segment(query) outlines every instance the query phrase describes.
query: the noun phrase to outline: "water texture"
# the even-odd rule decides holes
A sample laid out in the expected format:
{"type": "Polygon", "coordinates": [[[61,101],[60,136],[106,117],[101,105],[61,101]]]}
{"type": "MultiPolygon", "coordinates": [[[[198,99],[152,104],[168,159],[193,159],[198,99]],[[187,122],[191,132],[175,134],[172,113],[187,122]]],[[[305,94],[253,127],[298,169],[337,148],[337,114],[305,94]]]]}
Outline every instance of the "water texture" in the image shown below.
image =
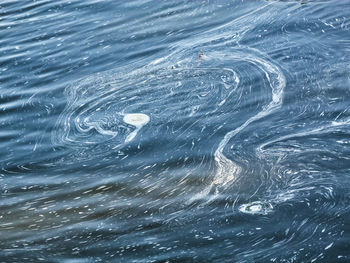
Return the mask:
{"type": "Polygon", "coordinates": [[[0,262],[259,262],[350,262],[350,1],[225,1],[92,1],[0,1],[0,223],[0,262]]]}

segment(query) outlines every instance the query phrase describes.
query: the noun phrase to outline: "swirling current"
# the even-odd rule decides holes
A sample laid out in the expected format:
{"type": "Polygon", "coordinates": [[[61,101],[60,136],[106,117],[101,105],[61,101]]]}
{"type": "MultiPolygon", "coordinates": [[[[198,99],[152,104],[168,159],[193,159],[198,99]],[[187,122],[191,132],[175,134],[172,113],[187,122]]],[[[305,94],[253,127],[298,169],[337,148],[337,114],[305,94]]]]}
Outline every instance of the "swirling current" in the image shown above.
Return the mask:
{"type": "Polygon", "coordinates": [[[323,262],[349,262],[350,258],[350,131],[350,3],[346,1],[217,1],[79,1],[0,1],[0,124],[1,161],[0,166],[0,262],[323,262]]]}

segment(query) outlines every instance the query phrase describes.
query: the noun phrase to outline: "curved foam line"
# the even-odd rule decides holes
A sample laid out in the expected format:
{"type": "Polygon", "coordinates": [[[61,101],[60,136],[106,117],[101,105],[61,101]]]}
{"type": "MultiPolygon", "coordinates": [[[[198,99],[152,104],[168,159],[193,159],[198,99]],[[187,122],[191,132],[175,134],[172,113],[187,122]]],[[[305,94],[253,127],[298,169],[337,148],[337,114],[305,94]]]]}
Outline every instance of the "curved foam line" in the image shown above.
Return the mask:
{"type": "MultiPolygon", "coordinates": [[[[224,150],[227,144],[233,137],[244,129],[250,124],[266,116],[281,106],[284,87],[286,86],[286,81],[284,75],[277,66],[270,64],[265,60],[257,57],[248,56],[244,59],[256,65],[264,72],[270,84],[272,92],[272,100],[262,111],[250,118],[239,127],[227,133],[220,142],[219,145],[214,154],[214,158],[217,166],[217,170],[214,176],[212,183],[198,195],[193,198],[194,199],[202,198],[206,196],[214,189],[214,196],[210,197],[209,201],[215,198],[219,193],[219,189],[234,182],[241,170],[240,166],[228,158],[224,154],[224,150]],[[271,78],[271,74],[276,74],[278,84],[273,84],[271,78]]],[[[252,50],[257,51],[254,49],[250,49],[252,50]]]]}

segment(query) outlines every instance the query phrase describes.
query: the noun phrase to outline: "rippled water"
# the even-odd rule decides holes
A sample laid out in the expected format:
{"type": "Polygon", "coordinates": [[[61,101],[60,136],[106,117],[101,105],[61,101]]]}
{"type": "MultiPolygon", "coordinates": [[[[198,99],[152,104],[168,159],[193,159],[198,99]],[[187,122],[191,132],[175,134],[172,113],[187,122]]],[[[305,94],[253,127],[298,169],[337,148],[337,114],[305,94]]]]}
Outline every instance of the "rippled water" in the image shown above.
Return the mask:
{"type": "Polygon", "coordinates": [[[5,1],[0,1],[0,147],[0,262],[277,262],[350,262],[350,250],[350,1],[129,1],[5,1]]]}

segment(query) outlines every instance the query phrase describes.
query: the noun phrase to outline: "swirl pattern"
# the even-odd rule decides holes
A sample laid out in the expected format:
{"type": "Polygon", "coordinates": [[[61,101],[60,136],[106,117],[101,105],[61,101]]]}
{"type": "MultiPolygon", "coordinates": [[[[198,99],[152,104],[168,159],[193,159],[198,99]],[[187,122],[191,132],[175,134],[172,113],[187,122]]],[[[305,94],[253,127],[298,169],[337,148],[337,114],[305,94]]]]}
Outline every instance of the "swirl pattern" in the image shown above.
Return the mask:
{"type": "MultiPolygon", "coordinates": [[[[198,145],[196,149],[207,148],[205,137],[212,132],[224,131],[222,138],[216,145],[212,145],[213,152],[207,153],[213,157],[205,162],[200,161],[197,166],[216,166],[206,177],[211,178],[200,192],[194,195],[190,202],[204,198],[213,200],[223,191],[231,187],[242,172],[242,167],[226,154],[226,146],[233,141],[235,136],[252,123],[268,115],[281,106],[283,93],[286,81],[282,71],[260,52],[250,48],[239,47],[224,53],[215,50],[201,55],[203,60],[202,67],[191,66],[191,61],[185,57],[180,62],[168,68],[158,62],[125,74],[110,72],[100,73],[70,85],[66,91],[68,104],[58,120],[53,137],[54,144],[80,149],[94,144],[97,148],[103,146],[115,150],[120,150],[126,147],[134,140],[139,141],[142,136],[150,138],[163,138],[169,145],[174,140],[179,140],[183,137],[192,140],[192,144],[198,145]],[[138,115],[142,117],[139,125],[134,125],[126,118],[138,115]],[[203,131],[200,138],[191,138],[194,129],[209,130],[209,134],[203,131]],[[241,115],[251,116],[247,119],[241,118],[241,115]]],[[[103,153],[94,151],[94,155],[103,153]]]]}

